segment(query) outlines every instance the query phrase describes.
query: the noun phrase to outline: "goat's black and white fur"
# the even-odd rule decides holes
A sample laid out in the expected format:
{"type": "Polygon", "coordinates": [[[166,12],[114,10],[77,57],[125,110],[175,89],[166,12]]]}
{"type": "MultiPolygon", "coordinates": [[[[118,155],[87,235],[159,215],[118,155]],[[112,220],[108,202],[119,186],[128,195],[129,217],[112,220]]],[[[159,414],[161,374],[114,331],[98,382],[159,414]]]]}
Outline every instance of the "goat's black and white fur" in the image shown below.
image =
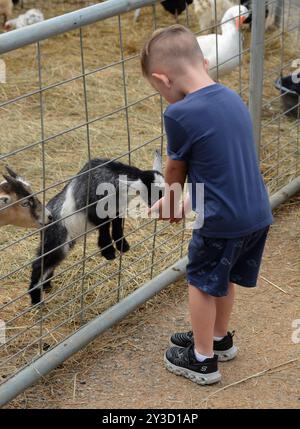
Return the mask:
{"type": "Polygon", "coordinates": [[[148,190],[148,198],[147,205],[151,206],[155,201],[151,201],[151,192],[154,184],[161,188],[165,182],[161,173],[161,158],[157,152],[152,170],[143,171],[135,167],[116,162],[98,158],[85,165],[78,175],[67,184],[62,191],[50,200],[47,206],[53,217],[53,223],[44,230],[44,246],[42,259],[42,244],[38,250],[38,259],[33,263],[32,268],[31,282],[29,288],[32,304],[38,304],[41,300],[41,287],[46,290],[51,288],[51,279],[54,273],[54,269],[65,259],[70,249],[74,246],[76,239],[90,229],[96,227],[98,231],[98,244],[101,250],[101,254],[108,260],[115,259],[115,250],[112,240],[119,251],[125,252],[129,250],[129,245],[124,236],[123,230],[124,220],[117,214],[113,219],[98,217],[96,207],[99,201],[105,195],[97,195],[98,184],[107,183],[113,184],[116,190],[120,188],[119,176],[127,176],[128,183],[135,184],[137,190],[139,185],[144,189],[148,190]],[[42,279],[42,262],[43,260],[43,277],[42,279]],[[89,189],[89,198],[86,197],[89,189]]]}

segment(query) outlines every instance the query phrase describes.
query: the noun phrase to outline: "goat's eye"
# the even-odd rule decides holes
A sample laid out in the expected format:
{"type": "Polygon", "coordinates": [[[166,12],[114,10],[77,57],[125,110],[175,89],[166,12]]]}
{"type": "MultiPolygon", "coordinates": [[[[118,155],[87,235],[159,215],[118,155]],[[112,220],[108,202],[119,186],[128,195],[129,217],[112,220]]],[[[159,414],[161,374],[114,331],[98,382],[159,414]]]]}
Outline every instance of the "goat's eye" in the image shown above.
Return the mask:
{"type": "Polygon", "coordinates": [[[30,202],[31,201],[26,200],[22,202],[21,205],[23,207],[29,207],[31,205],[30,202]]]}

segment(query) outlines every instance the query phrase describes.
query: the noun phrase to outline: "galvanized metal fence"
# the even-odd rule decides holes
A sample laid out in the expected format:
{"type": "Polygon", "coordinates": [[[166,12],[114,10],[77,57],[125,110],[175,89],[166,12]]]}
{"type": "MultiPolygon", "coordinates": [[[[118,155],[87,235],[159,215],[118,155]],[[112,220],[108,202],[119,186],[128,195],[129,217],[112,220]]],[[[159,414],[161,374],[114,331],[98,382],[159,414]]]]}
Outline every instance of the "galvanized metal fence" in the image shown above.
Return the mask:
{"type": "MultiPolygon", "coordinates": [[[[199,36],[205,31],[214,32],[220,27],[221,2],[214,3],[214,20],[201,29],[192,5],[179,18],[168,15],[155,0],[109,0],[26,28],[0,35],[0,53],[7,69],[7,83],[0,86],[0,112],[2,127],[0,165],[9,164],[30,181],[34,190],[44,204],[75,176],[83,165],[95,157],[103,157],[150,169],[154,149],[165,151],[165,137],[163,125],[164,100],[146,84],[140,73],[139,50],[154,28],[172,24],[176,20],[188,26],[199,36]],[[133,10],[144,6],[139,22],[133,23],[133,10]]],[[[43,305],[30,306],[27,294],[31,264],[36,260],[35,249],[47,226],[34,231],[17,230],[12,227],[1,227],[0,247],[0,317],[5,323],[5,338],[0,336],[0,404],[6,403],[156,293],[184,274],[186,261],[185,255],[189,234],[184,225],[159,224],[154,220],[136,220],[128,219],[125,228],[125,235],[131,245],[130,251],[113,262],[104,260],[92,234],[87,236],[86,227],[76,238],[83,239],[52,277],[54,289],[43,297],[43,305]]],[[[248,31],[240,41],[236,67],[229,75],[219,76],[222,64],[218,61],[216,74],[223,83],[237,90],[248,104],[253,118],[262,171],[270,190],[272,206],[276,207],[300,189],[299,166],[299,97],[280,82],[281,74],[290,74],[300,63],[299,41],[300,1],[267,1],[275,24],[265,32],[265,2],[254,0],[252,4],[252,32],[248,31]],[[291,96],[295,104],[285,106],[291,96]]],[[[218,58],[218,40],[216,36],[216,50],[218,58]]]]}

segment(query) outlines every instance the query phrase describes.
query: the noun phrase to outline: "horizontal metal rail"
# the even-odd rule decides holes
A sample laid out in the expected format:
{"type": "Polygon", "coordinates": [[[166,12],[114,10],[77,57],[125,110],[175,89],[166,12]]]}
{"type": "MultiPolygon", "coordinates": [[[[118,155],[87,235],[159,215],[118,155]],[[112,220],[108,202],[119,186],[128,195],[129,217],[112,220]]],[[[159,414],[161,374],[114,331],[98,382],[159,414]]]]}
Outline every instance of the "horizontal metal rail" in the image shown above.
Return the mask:
{"type": "Polygon", "coordinates": [[[46,20],[42,22],[7,33],[0,36],[0,54],[8,52],[46,39],[55,36],[77,29],[90,24],[128,12],[135,9],[155,4],[160,0],[108,0],[102,3],[94,5],[72,12],[46,20]]]}
{"type": "Polygon", "coordinates": [[[270,202],[271,202],[271,206],[273,210],[277,208],[278,206],[287,201],[294,195],[300,192],[300,176],[296,178],[287,185],[277,192],[272,196],[270,202]]]}

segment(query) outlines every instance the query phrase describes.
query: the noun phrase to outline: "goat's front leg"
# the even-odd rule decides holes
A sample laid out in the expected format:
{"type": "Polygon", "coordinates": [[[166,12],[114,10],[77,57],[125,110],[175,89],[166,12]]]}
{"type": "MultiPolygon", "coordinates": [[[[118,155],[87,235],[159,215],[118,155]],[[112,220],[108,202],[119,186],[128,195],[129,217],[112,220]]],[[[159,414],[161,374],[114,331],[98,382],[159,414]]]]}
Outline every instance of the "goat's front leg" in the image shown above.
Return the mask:
{"type": "Polygon", "coordinates": [[[105,257],[107,260],[111,260],[116,258],[115,251],[112,241],[110,233],[110,225],[111,223],[109,219],[105,219],[101,225],[99,227],[98,246],[100,247],[101,251],[101,255],[105,257]]]}
{"type": "Polygon", "coordinates": [[[51,288],[51,280],[48,280],[53,276],[54,270],[54,266],[58,264],[63,258],[60,252],[55,251],[51,259],[48,257],[41,258],[41,253],[39,252],[37,260],[33,262],[32,267],[31,280],[29,288],[29,294],[31,298],[32,305],[38,304],[41,300],[41,289],[49,291],[51,288]],[[44,260],[43,265],[43,277],[42,274],[42,259],[44,260]]]}
{"type": "Polygon", "coordinates": [[[42,257],[42,250],[40,246],[38,253],[38,258],[33,262],[32,266],[31,281],[29,287],[29,294],[33,305],[38,304],[41,300],[42,289],[49,291],[51,288],[51,277],[53,276],[55,267],[66,257],[66,246],[57,248],[62,243],[49,241],[49,242],[45,241],[44,248],[44,254],[50,252],[46,256],[42,257]],[[41,269],[43,264],[43,270],[41,269]]]}
{"type": "Polygon", "coordinates": [[[120,218],[121,217],[117,217],[112,220],[112,236],[117,248],[120,252],[127,252],[130,248],[130,246],[124,236],[124,232],[123,227],[124,219],[120,218]]]}

